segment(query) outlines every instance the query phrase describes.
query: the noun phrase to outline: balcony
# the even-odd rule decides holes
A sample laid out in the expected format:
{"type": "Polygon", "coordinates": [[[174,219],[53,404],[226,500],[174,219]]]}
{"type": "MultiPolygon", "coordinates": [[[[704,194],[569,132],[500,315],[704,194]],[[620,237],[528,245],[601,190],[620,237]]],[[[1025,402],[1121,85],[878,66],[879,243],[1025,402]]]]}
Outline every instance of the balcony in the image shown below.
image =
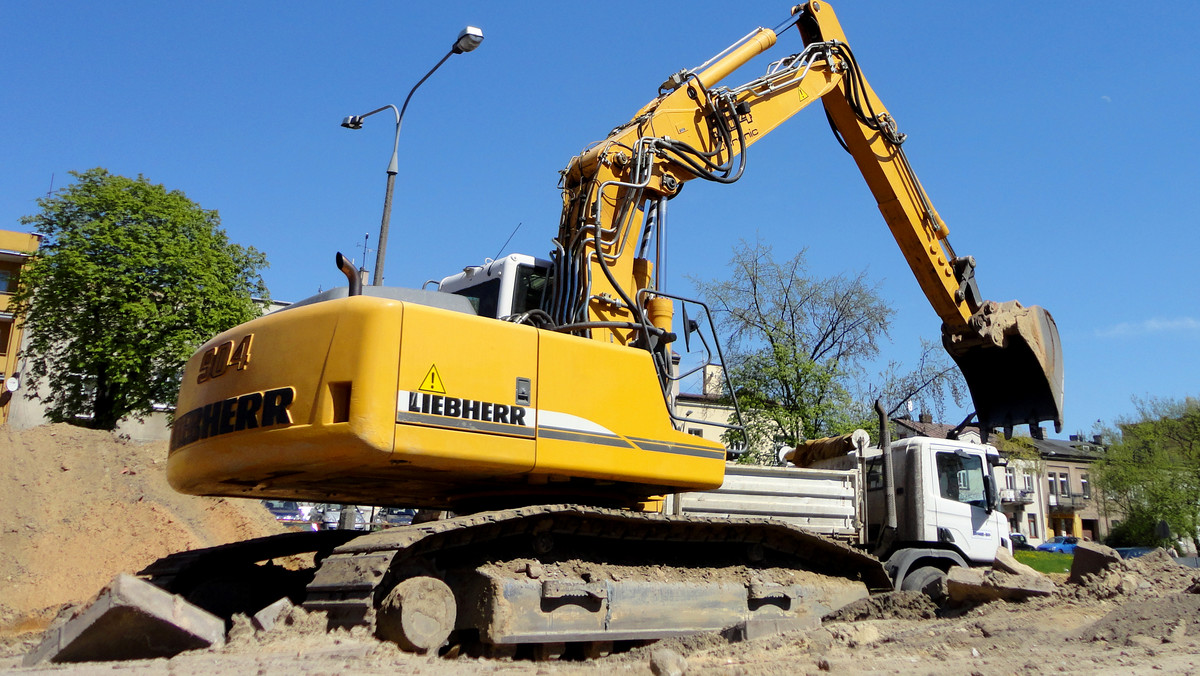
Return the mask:
{"type": "Polygon", "coordinates": [[[1030,505],[1035,502],[1034,491],[1030,489],[1004,489],[1000,490],[1001,505],[1030,505]]]}
{"type": "Polygon", "coordinates": [[[1048,504],[1051,512],[1075,512],[1084,509],[1088,506],[1090,500],[1082,495],[1076,494],[1050,494],[1048,497],[1048,504]]]}

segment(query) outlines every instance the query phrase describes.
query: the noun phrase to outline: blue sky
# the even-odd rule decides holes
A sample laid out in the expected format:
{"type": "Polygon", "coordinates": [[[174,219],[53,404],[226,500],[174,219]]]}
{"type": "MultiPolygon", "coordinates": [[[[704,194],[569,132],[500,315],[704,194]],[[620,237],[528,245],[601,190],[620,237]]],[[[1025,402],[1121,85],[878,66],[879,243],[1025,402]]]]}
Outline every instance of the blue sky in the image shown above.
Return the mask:
{"type": "MultiPolygon", "coordinates": [[[[386,271],[388,284],[414,286],[494,256],[517,224],[522,225],[505,250],[546,256],[559,219],[558,172],[574,154],[632,116],[670,73],[699,64],[759,25],[774,27],[788,16],[785,2],[363,2],[352,3],[138,2],[3,3],[0,7],[0,227],[14,229],[50,188],[70,182],[67,172],[99,166],[182,190],[206,208],[217,209],[232,240],[264,250],[272,264],[265,276],[274,298],[294,301],[340,282],[331,260],[338,249],[360,262],[363,234],[377,236],[393,127],[385,114],[370,118],[360,132],[339,128],[340,119],[390,103],[398,105],[468,23],[482,27],[487,38],[477,52],[453,57],[418,91],[405,117],[386,271]]],[[[909,138],[905,151],[950,229],[957,252],[976,256],[983,296],[1045,306],[1055,316],[1063,339],[1066,370],[1066,435],[1132,412],[1131,396],[1182,397],[1200,392],[1200,307],[1195,260],[1200,244],[1195,204],[1200,138],[1194,117],[1200,50],[1194,38],[1200,3],[893,3],[850,1],[833,3],[863,71],[909,138]]],[[[936,339],[940,323],[919,292],[852,161],[836,144],[819,109],[813,106],[751,149],[745,178],[731,186],[693,182],[673,204],[669,289],[688,294],[688,276],[722,278],[731,247],[740,239],[762,238],[784,259],[804,247],[820,275],[867,270],[898,311],[884,357],[912,361],[921,338],[936,339]]],[[[784,33],[772,57],[799,50],[795,30],[784,33]]],[[[729,79],[739,83],[763,72],[762,58],[729,79]]]]}

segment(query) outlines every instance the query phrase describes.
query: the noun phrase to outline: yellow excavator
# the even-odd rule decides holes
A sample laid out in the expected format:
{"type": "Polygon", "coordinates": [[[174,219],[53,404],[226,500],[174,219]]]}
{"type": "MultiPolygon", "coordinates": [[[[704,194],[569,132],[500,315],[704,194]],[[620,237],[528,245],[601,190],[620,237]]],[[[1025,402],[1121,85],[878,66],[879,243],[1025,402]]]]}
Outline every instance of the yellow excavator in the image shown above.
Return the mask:
{"type": "Polygon", "coordinates": [[[975,261],[952,250],[947,230],[904,156],[904,135],[868,84],[829,4],[811,0],[773,30],[761,27],[698,69],[678,71],[662,84],[656,97],[602,141],[572,159],[562,174],[563,211],[550,261],[515,255],[447,277],[436,291],[360,286],[354,266],[337,256],[349,285],[229,330],[206,343],[186,365],[169,452],[168,481],[185,494],[445,509],[459,516],[365,535],[334,532],[295,535],[168,557],[147,571],[164,587],[194,597],[233,597],[209,572],[263,593],[261,561],[304,551],[317,551],[320,565],[300,596],[309,608],[328,611],[331,625],[365,625],[411,650],[435,650],[453,632],[471,634],[486,646],[601,644],[666,636],[785,606],[812,614],[838,605],[843,581],[875,589],[892,587],[878,561],[852,546],[767,520],[692,518],[656,513],[662,495],[718,488],[725,475],[727,451],[722,445],[684,432],[674,412],[673,387],[680,377],[671,347],[696,327],[685,310],[696,302],[667,293],[655,271],[662,269],[667,204],[689,179],[735,182],[747,166],[749,147],[806,106],[821,100],[837,139],[855,160],[901,251],[943,324],[943,342],[967,379],[982,430],[1051,421],[1061,430],[1062,355],[1055,323],[1042,308],[982,300],[974,277],[975,261]],[[795,26],[804,48],[769,64],[765,74],[741,85],[724,84],[728,76],[795,26]],[[697,591],[697,570],[740,571],[755,570],[730,600],[725,582],[697,591]],[[808,587],[781,583],[802,573],[816,576],[808,587]],[[515,577],[537,588],[528,599],[517,592],[515,577]],[[679,332],[673,324],[676,306],[686,312],[679,332]],[[627,582],[622,601],[614,579],[627,582]]]}

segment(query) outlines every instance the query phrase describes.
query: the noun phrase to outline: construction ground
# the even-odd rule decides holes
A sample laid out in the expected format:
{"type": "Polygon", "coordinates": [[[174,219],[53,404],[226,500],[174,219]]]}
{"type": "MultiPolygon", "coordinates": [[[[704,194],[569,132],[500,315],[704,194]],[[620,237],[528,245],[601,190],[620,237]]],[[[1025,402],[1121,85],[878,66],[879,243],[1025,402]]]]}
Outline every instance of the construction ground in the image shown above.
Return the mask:
{"type": "Polygon", "coordinates": [[[119,573],[134,573],[165,554],[280,532],[281,528],[259,502],[181,496],[170,489],[164,477],[166,443],[137,444],[103,433],[54,424],[19,432],[0,427],[0,656],[0,672],[156,674],[506,674],[730,674],[879,673],[883,674],[1200,673],[1200,571],[1179,565],[1162,551],[1120,563],[1077,584],[1055,575],[1053,594],[1018,602],[997,601],[937,609],[925,596],[907,592],[878,596],[847,608],[818,627],[733,643],[715,633],[672,639],[589,660],[536,661],[408,654],[362,630],[325,633],[323,619],[295,608],[268,631],[256,631],[247,619],[237,618],[224,647],[189,651],[168,659],[23,666],[23,656],[38,645],[46,629],[90,600],[119,573]]]}

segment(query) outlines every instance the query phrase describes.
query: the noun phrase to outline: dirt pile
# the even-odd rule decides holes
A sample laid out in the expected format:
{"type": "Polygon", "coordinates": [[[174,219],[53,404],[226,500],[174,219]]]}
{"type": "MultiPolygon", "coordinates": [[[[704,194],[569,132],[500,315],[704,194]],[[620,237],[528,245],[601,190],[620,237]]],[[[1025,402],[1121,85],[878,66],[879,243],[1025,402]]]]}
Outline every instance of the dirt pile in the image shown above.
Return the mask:
{"type": "Polygon", "coordinates": [[[930,597],[921,592],[911,591],[899,591],[877,595],[856,601],[825,617],[824,622],[850,622],[880,619],[907,619],[911,620],[932,619],[936,617],[937,606],[930,597]]]}
{"type": "Polygon", "coordinates": [[[1090,641],[1106,641],[1121,645],[1138,645],[1144,643],[1150,646],[1176,641],[1186,636],[1195,637],[1200,634],[1200,594],[1174,594],[1165,597],[1129,603],[1121,606],[1080,633],[1078,638],[1090,641]]]}
{"type": "Polygon", "coordinates": [[[136,572],[167,553],[214,545],[281,532],[281,528],[258,501],[207,498],[179,495],[166,483],[165,470],[167,451],[165,442],[142,444],[119,439],[110,433],[57,424],[22,431],[0,428],[0,511],[0,634],[42,630],[61,605],[87,601],[118,572],[136,572]]]}
{"type": "MultiPolygon", "coordinates": [[[[1055,594],[1019,602],[996,602],[939,608],[923,594],[899,591],[863,599],[830,616],[818,627],[735,643],[718,633],[678,637],[596,659],[540,663],[469,657],[453,648],[449,657],[403,653],[394,645],[376,640],[366,628],[325,633],[323,617],[295,607],[271,629],[256,631],[246,617],[238,616],[222,650],[191,651],[172,658],[108,665],[130,674],[174,673],[357,674],[421,673],[426,675],[540,673],[556,676],[610,676],[623,673],[665,672],[686,662],[686,674],[707,674],[886,673],[950,675],[969,673],[1200,673],[1200,571],[1183,567],[1161,551],[1133,560],[1119,561],[1075,584],[1058,575],[1055,594]]],[[[0,516],[0,672],[16,668],[33,639],[14,639],[14,632],[39,632],[62,604],[85,602],[119,571],[134,572],[166,553],[280,532],[280,528],[258,502],[187,497],[174,493],[165,482],[166,445],[126,443],[110,435],[59,425],[16,433],[0,427],[0,516]]],[[[567,560],[554,566],[529,559],[510,563],[496,574],[543,578],[596,576],[633,580],[655,580],[663,573],[650,567],[586,565],[567,560]]],[[[740,569],[720,572],[750,582],[798,583],[806,572],[740,569]]],[[[95,673],[96,665],[58,668],[65,673],[95,673]]],[[[716,573],[700,568],[692,572],[698,581],[716,573]]]]}
{"type": "Polygon", "coordinates": [[[1127,600],[1160,598],[1177,594],[1200,582],[1200,570],[1180,565],[1164,549],[1158,549],[1141,557],[1121,561],[1096,574],[1085,575],[1078,585],[1061,585],[1062,593],[1080,600],[1125,598],[1127,600]]]}

